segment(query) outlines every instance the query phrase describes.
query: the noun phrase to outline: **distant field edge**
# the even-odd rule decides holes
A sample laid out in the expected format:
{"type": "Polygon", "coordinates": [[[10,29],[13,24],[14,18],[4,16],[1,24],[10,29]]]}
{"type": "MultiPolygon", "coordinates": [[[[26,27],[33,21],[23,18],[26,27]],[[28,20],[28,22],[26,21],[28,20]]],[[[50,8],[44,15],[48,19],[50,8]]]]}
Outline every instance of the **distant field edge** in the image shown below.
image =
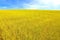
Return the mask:
{"type": "Polygon", "coordinates": [[[1,11],[60,11],[60,10],[0,10],[1,11]]]}

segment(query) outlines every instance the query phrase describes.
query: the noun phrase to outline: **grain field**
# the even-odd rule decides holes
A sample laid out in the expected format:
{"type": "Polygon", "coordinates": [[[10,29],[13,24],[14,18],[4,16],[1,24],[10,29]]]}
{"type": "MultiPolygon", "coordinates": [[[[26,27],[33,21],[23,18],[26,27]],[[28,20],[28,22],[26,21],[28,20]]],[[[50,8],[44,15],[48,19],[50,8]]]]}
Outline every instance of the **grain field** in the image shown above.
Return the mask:
{"type": "Polygon", "coordinates": [[[55,9],[55,11],[47,10],[0,10],[0,40],[60,40],[60,11],[56,11],[55,9]]]}

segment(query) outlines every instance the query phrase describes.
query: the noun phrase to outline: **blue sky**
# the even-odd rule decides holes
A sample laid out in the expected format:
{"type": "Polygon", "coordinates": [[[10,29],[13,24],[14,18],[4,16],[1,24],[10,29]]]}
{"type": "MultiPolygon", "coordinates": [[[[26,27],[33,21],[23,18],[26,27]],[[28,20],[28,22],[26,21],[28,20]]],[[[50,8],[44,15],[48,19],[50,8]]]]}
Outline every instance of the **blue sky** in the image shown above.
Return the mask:
{"type": "Polygon", "coordinates": [[[60,10],[60,0],[0,0],[0,9],[46,9],[57,10],[57,9],[60,10]]]}

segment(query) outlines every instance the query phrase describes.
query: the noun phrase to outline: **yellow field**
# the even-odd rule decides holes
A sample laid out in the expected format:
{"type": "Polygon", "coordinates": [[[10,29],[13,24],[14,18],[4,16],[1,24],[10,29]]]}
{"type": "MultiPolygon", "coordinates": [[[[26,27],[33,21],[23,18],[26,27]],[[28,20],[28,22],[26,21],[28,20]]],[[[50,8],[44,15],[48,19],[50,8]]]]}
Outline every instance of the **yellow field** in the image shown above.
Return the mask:
{"type": "Polygon", "coordinates": [[[0,40],[60,40],[60,11],[55,11],[57,10],[53,11],[49,10],[51,11],[45,10],[46,11],[42,10],[0,10],[0,40]]]}

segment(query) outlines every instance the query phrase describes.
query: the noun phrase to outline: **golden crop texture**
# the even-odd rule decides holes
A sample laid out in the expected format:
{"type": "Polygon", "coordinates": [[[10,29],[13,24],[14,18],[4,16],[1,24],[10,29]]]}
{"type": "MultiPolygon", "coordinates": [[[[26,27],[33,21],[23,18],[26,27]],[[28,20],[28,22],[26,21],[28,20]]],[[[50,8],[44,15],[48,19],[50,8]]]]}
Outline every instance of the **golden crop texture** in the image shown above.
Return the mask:
{"type": "Polygon", "coordinates": [[[56,11],[55,9],[55,11],[47,10],[0,10],[0,40],[60,40],[60,11],[56,11]]]}

